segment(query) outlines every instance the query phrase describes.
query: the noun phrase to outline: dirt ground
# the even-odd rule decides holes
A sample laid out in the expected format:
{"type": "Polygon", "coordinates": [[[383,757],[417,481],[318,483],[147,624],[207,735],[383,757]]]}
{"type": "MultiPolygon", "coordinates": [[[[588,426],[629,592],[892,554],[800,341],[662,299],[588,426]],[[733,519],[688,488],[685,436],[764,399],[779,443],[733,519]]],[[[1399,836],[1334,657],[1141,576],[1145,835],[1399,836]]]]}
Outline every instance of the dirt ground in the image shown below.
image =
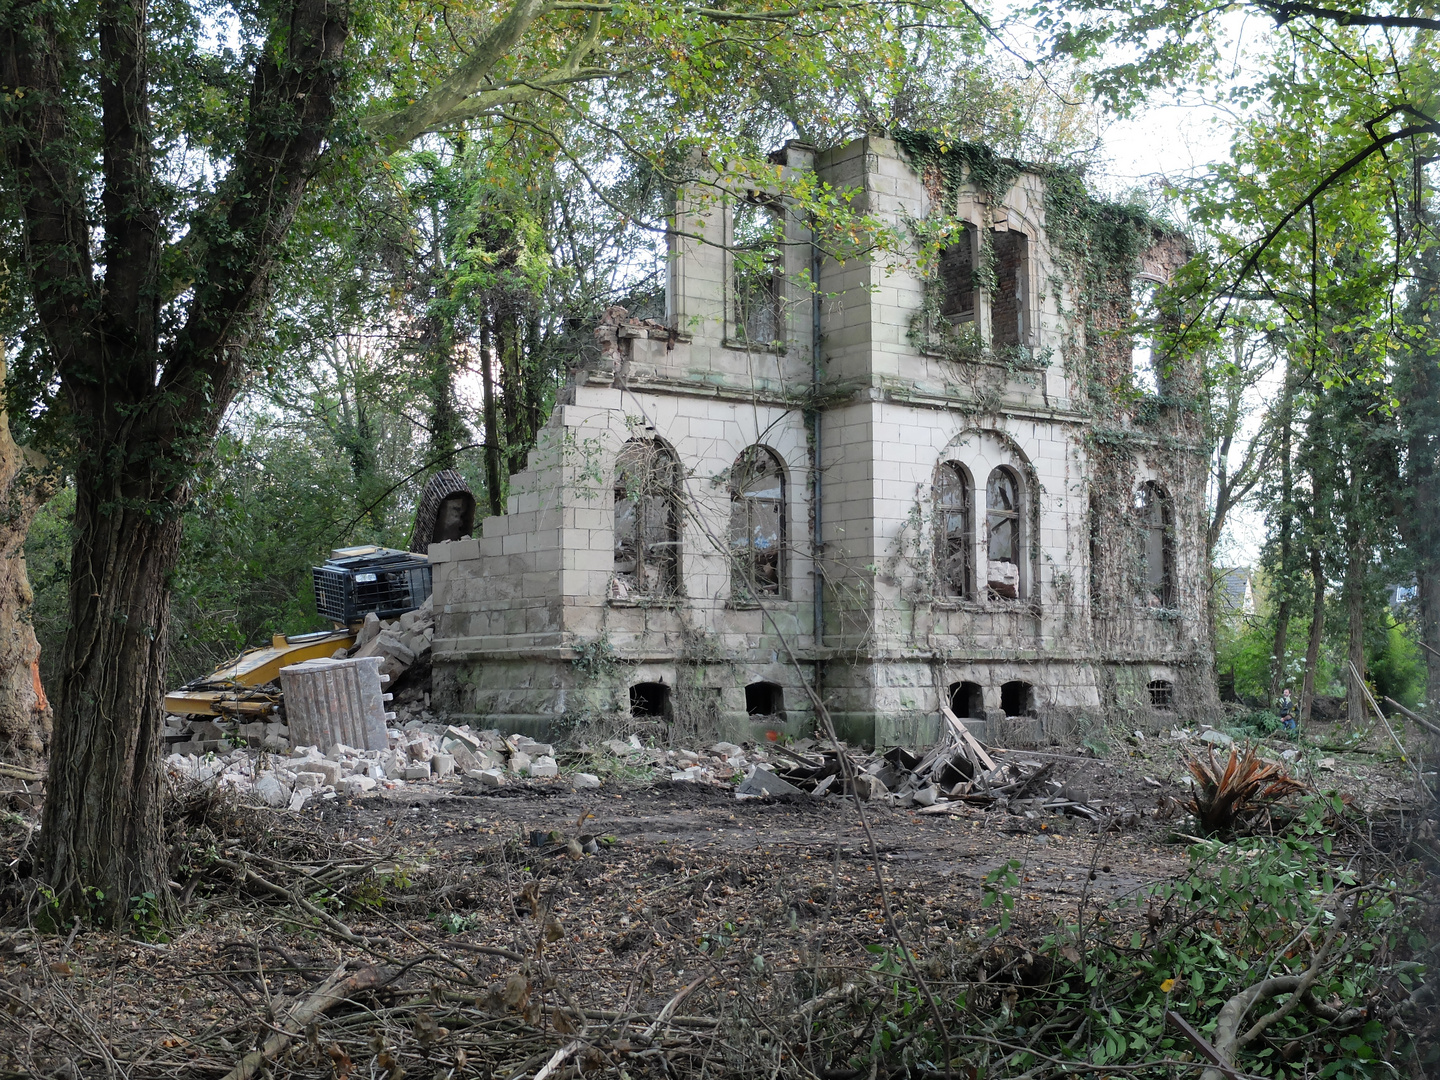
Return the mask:
{"type": "MultiPolygon", "coordinates": [[[[1098,759],[1061,748],[1015,756],[1054,762],[1057,778],[1083,789],[1103,820],[969,807],[932,815],[872,802],[863,810],[840,798],[737,799],[732,790],[640,776],[611,776],[599,790],[575,791],[564,781],[532,781],[494,790],[421,784],[381,797],[310,802],[298,815],[241,806],[193,790],[180,799],[173,821],[180,922],[170,925],[140,904],[130,934],[45,932],[31,893],[29,918],[0,931],[0,1069],[5,1075],[220,1076],[286,1026],[300,1032],[269,1067],[274,1076],[534,1076],[557,1051],[582,1043],[558,1066],[616,1076],[778,1073],[793,1054],[765,1037],[828,993],[865,993],[864,974],[902,942],[918,975],[938,983],[1023,963],[1044,934],[1088,908],[1143,927],[1143,910],[1120,903],[1185,870],[1187,820],[1178,814],[1182,747],[1151,740],[1098,759]],[[336,977],[379,971],[385,984],[308,1023],[295,1023],[296,1010],[336,977]],[[985,903],[985,874],[1018,859],[1014,927],[992,937],[1002,905],[985,903]],[[739,1047],[735,1031],[750,1031],[755,1044],[739,1047]]],[[[1309,739],[1296,774],[1356,794],[1388,821],[1410,800],[1403,765],[1377,754],[1338,754],[1309,739]]],[[[11,832],[6,862],[23,861],[22,838],[11,832]]]]}

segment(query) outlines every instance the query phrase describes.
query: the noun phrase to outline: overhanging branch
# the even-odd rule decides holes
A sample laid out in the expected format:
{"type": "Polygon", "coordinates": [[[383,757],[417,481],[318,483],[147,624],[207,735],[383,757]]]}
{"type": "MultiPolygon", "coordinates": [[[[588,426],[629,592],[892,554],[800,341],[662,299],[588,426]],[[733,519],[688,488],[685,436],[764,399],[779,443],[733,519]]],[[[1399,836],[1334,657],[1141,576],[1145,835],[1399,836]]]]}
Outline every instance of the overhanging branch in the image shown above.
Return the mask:
{"type": "Polygon", "coordinates": [[[1300,2],[1275,2],[1271,0],[1254,0],[1257,7],[1273,17],[1278,25],[1283,25],[1301,17],[1309,17],[1331,21],[1343,26],[1369,26],[1398,29],[1440,30],[1440,19],[1417,16],[1387,15],[1372,15],[1365,12],[1331,8],[1300,2]]]}

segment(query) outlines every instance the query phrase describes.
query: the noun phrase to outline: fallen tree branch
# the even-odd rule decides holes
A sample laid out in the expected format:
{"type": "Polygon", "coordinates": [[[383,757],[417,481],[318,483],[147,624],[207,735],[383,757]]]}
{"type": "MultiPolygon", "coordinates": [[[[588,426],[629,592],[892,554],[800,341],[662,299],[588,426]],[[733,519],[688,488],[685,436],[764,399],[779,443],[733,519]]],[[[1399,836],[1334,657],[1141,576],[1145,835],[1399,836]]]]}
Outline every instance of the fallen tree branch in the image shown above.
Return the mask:
{"type": "Polygon", "coordinates": [[[252,881],[266,891],[290,900],[303,910],[317,919],[346,941],[366,947],[372,944],[372,939],[358,935],[347,925],[292,890],[269,880],[242,863],[216,857],[213,863],[239,873],[242,881],[252,881]]]}
{"type": "Polygon", "coordinates": [[[1275,976],[1256,983],[1230,998],[1220,1010],[1214,1034],[1213,1047],[1221,1060],[1202,1074],[1201,1080],[1220,1080],[1232,1069],[1236,1051],[1254,1040],[1271,1024],[1287,1016],[1304,1001],[1323,968],[1326,958],[1340,933],[1348,923],[1354,907],[1353,901],[1337,917],[1319,948],[1315,952],[1308,968],[1299,975],[1275,976]],[[1291,997],[1284,1005],[1263,1017],[1241,1035],[1240,1027],[1249,1011],[1256,1005],[1283,993],[1290,993],[1291,997]]]}
{"type": "Polygon", "coordinates": [[[307,1025],[334,1006],[358,991],[373,988],[380,983],[379,971],[369,965],[346,978],[346,964],[341,964],[313,995],[295,1009],[285,1022],[284,1029],[271,1036],[259,1049],[245,1056],[223,1080],[248,1080],[258,1074],[266,1062],[274,1060],[307,1025]]]}
{"type": "Polygon", "coordinates": [[[1384,696],[1383,700],[1390,704],[1405,717],[1415,722],[1433,734],[1440,735],[1440,727],[1432,723],[1388,696],[1384,696]]]}
{"type": "Polygon", "coordinates": [[[33,770],[18,766],[0,762],[0,776],[3,776],[28,782],[38,782],[43,779],[42,774],[33,770]]]}

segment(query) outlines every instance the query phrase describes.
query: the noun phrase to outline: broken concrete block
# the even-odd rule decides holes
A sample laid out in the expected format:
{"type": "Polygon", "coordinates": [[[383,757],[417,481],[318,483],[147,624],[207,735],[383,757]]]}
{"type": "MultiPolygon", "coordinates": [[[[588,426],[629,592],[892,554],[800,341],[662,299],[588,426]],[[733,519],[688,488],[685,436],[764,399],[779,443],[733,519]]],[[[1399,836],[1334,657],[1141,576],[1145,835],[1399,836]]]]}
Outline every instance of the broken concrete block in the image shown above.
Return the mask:
{"type": "Polygon", "coordinates": [[[407,667],[415,661],[415,653],[406,646],[399,636],[389,631],[385,631],[376,639],[376,643],[382,653],[398,661],[407,667]]]}
{"type": "Polygon", "coordinates": [[[269,751],[277,753],[285,753],[290,747],[288,736],[267,733],[262,742],[262,748],[269,751]]]}
{"type": "Polygon", "coordinates": [[[291,791],[272,774],[268,773],[263,775],[256,783],[254,789],[256,795],[268,806],[275,807],[287,806],[290,800],[291,791]]]}
{"type": "Polygon", "coordinates": [[[697,765],[685,769],[680,771],[672,772],[671,777],[672,782],[703,782],[705,769],[697,765]]]}
{"type": "Polygon", "coordinates": [[[336,789],[342,794],[351,795],[358,795],[375,788],[377,784],[375,780],[366,776],[355,775],[342,778],[336,789]]]}
{"type": "Polygon", "coordinates": [[[529,776],[536,778],[550,778],[558,775],[558,766],[553,757],[543,755],[534,759],[530,767],[529,776]]]}
{"type": "Polygon", "coordinates": [[[321,787],[329,782],[322,773],[313,771],[304,771],[297,773],[295,783],[297,788],[306,788],[313,789],[321,787]]]}
{"type": "Polygon", "coordinates": [[[310,797],[311,791],[307,789],[298,789],[292,792],[288,807],[292,812],[301,810],[310,797]]]}
{"type": "Polygon", "coordinates": [[[1233,746],[1234,742],[1233,738],[1223,732],[1213,729],[1207,729],[1199,735],[1200,740],[1221,748],[1227,748],[1233,746]]]}
{"type": "Polygon", "coordinates": [[[416,762],[409,765],[404,769],[403,778],[407,781],[428,780],[431,775],[431,767],[429,762],[416,762]]]}
{"type": "Polygon", "coordinates": [[[530,755],[521,751],[517,751],[511,755],[509,765],[510,769],[516,773],[522,775],[528,774],[531,767],[532,761],[530,755]]]}
{"type": "Polygon", "coordinates": [[[617,739],[609,739],[600,744],[606,749],[617,756],[625,757],[632,753],[634,749],[627,743],[617,739]]]}
{"type": "Polygon", "coordinates": [[[767,769],[757,768],[737,789],[738,793],[748,795],[775,795],[803,794],[802,790],[767,769]]]}
{"type": "Polygon", "coordinates": [[[913,794],[913,799],[915,804],[921,806],[931,806],[935,804],[938,798],[939,792],[938,786],[934,784],[930,784],[917,790],[913,794]]]}
{"type": "Polygon", "coordinates": [[[267,733],[266,729],[267,725],[262,721],[238,725],[236,733],[247,740],[257,744],[263,741],[267,733]]]}
{"type": "Polygon", "coordinates": [[[473,779],[477,779],[486,787],[496,788],[505,786],[507,781],[503,771],[499,769],[483,769],[470,774],[473,779]]]}
{"type": "Polygon", "coordinates": [[[375,639],[380,631],[380,620],[376,612],[368,612],[365,617],[356,639],[356,647],[362,647],[375,639]]]}
{"type": "Polygon", "coordinates": [[[481,749],[481,740],[474,735],[454,726],[448,726],[443,734],[448,738],[464,744],[472,753],[477,752],[481,749]]]}
{"type": "Polygon", "coordinates": [[[330,760],[322,760],[307,764],[307,767],[322,775],[324,783],[334,787],[344,775],[344,770],[339,762],[330,760]]]}
{"type": "Polygon", "coordinates": [[[577,773],[572,775],[571,780],[572,785],[578,789],[593,789],[602,787],[602,782],[597,775],[586,773],[577,773]]]}
{"type": "Polygon", "coordinates": [[[431,775],[438,778],[452,775],[455,771],[456,760],[453,756],[443,753],[438,753],[433,755],[429,762],[431,775]]]}

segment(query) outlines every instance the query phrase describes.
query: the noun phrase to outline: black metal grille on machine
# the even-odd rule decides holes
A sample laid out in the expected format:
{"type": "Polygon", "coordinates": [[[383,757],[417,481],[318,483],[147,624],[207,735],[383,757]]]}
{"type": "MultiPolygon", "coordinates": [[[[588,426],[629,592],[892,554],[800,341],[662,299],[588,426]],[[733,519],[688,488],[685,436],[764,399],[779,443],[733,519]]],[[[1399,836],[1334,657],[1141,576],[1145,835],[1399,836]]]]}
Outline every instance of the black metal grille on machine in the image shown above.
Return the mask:
{"type": "Polygon", "coordinates": [[[323,617],[348,625],[363,619],[367,613],[374,612],[381,618],[391,618],[419,607],[430,596],[432,588],[432,568],[425,556],[374,546],[335,550],[324,565],[312,567],[317,612],[323,617]]]}

